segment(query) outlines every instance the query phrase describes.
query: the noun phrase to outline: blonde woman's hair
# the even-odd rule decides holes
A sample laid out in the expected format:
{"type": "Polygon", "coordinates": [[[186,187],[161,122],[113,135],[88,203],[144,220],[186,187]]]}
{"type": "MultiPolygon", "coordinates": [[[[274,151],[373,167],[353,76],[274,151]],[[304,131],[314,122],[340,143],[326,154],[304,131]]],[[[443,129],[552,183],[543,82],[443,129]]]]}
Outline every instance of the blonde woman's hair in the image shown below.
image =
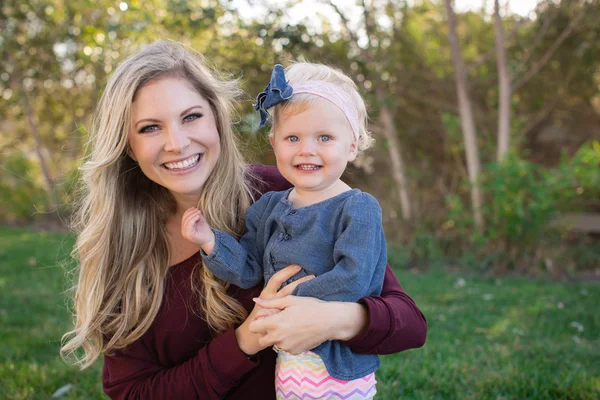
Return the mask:
{"type": "MultiPolygon", "coordinates": [[[[131,106],[139,89],[147,82],[169,76],[182,77],[208,101],[214,114],[220,138],[221,153],[214,169],[204,185],[198,205],[211,226],[238,237],[244,232],[243,216],[251,201],[251,193],[247,184],[248,172],[236,145],[236,137],[231,126],[231,115],[235,100],[241,93],[235,80],[219,79],[201,55],[172,42],[154,42],[125,60],[109,79],[95,113],[87,158],[82,168],[82,196],[73,225],[78,236],[72,255],[79,259],[78,278],[74,288],[75,328],[63,336],[62,356],[83,368],[90,366],[101,353],[123,348],[140,338],[150,327],[160,308],[170,257],[165,221],[175,213],[175,200],[167,189],[148,179],[127,153],[131,106]]],[[[194,312],[202,314],[212,329],[220,332],[243,320],[247,314],[241,304],[226,294],[227,284],[213,276],[208,269],[197,265],[193,272],[192,287],[198,299],[194,312]]]]}
{"type": "MultiPolygon", "coordinates": [[[[342,72],[326,65],[307,62],[297,62],[292,64],[285,69],[285,76],[291,85],[302,82],[313,81],[324,81],[335,85],[349,94],[358,112],[358,120],[359,136],[357,144],[357,149],[359,153],[369,148],[373,145],[374,141],[371,134],[367,129],[368,116],[365,103],[358,91],[356,84],[347,76],[342,72]]],[[[318,102],[327,101],[317,96],[309,94],[298,94],[292,96],[289,100],[274,107],[271,112],[272,120],[271,135],[275,132],[277,124],[282,112],[295,114],[303,111],[309,106],[318,102]]]]}

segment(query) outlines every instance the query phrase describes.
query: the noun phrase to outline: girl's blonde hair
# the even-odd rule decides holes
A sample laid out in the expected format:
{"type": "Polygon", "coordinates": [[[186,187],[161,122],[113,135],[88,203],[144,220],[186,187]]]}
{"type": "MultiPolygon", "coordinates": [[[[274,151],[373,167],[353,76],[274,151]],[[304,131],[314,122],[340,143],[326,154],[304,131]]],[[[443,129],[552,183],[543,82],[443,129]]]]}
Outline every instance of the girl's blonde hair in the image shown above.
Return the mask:
{"type": "MultiPolygon", "coordinates": [[[[220,138],[221,154],[203,189],[199,205],[210,225],[238,237],[244,230],[243,216],[251,201],[251,193],[247,183],[247,169],[237,148],[236,137],[231,126],[231,115],[235,100],[240,93],[236,80],[220,80],[201,55],[172,42],[154,42],[125,60],[109,79],[96,111],[86,161],[81,169],[83,195],[74,220],[74,228],[78,235],[73,254],[79,260],[78,277],[74,287],[75,328],[63,336],[62,356],[71,359],[83,369],[91,365],[101,353],[123,348],[140,338],[150,327],[160,308],[170,259],[166,220],[175,213],[176,203],[168,190],[148,179],[127,153],[131,106],[137,92],[147,82],[169,76],[183,77],[209,102],[215,117],[220,138]],[[83,357],[76,354],[79,347],[85,351],[83,357]]],[[[213,330],[222,332],[248,315],[242,305],[226,293],[226,284],[198,265],[193,272],[192,287],[198,298],[197,313],[201,313],[213,330]]]]}
{"type": "MultiPolygon", "coordinates": [[[[342,72],[326,65],[306,62],[298,62],[292,64],[284,70],[286,78],[292,86],[297,83],[311,81],[324,81],[335,85],[349,94],[358,112],[358,120],[359,136],[357,145],[357,149],[359,153],[373,146],[374,140],[367,128],[368,117],[365,103],[358,91],[356,84],[347,76],[342,72]]],[[[289,100],[274,107],[271,112],[272,120],[271,135],[275,132],[277,122],[282,112],[295,114],[303,111],[310,105],[323,101],[328,101],[317,96],[309,94],[298,94],[292,96],[289,100]]]]}

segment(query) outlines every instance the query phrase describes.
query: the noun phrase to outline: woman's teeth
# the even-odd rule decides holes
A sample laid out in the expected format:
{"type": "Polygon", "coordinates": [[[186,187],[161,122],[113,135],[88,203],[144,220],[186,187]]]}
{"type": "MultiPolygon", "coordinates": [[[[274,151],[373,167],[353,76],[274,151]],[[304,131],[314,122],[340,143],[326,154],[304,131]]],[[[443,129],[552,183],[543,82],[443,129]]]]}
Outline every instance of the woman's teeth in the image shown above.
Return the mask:
{"type": "Polygon", "coordinates": [[[198,163],[201,154],[197,154],[185,160],[177,162],[163,163],[164,167],[170,170],[177,170],[190,168],[198,163]]]}

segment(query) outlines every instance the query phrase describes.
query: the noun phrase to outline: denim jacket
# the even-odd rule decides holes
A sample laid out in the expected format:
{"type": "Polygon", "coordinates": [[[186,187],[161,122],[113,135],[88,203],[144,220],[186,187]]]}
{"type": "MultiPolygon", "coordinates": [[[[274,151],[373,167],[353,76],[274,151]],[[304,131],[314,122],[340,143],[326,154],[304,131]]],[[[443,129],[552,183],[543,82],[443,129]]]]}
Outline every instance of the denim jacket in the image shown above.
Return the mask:
{"type": "MultiPolygon", "coordinates": [[[[216,240],[213,252],[209,255],[203,254],[205,265],[219,278],[243,288],[249,288],[269,279],[277,271],[291,264],[301,265],[303,270],[286,283],[313,274],[315,278],[298,286],[294,295],[315,297],[327,301],[339,301],[356,302],[363,297],[380,294],[387,260],[385,239],[381,221],[381,208],[374,197],[357,189],[353,189],[321,202],[297,209],[287,198],[291,189],[283,192],[268,192],[249,208],[245,217],[247,231],[239,242],[225,233],[215,230],[216,240]]],[[[321,357],[330,375],[340,380],[354,380],[374,372],[380,364],[376,355],[354,353],[340,341],[328,341],[311,350],[321,357]]]]}

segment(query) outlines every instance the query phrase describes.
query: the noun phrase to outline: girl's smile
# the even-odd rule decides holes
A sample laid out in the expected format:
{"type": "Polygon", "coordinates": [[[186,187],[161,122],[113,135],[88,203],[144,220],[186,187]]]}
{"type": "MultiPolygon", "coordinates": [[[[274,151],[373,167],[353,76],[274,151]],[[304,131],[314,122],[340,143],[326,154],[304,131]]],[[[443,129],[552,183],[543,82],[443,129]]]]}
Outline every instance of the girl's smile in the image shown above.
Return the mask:
{"type": "Polygon", "coordinates": [[[317,100],[300,112],[293,113],[282,110],[273,134],[270,138],[277,161],[277,166],[282,175],[295,186],[294,194],[302,198],[306,196],[304,203],[316,201],[325,197],[331,197],[338,189],[347,187],[340,179],[348,163],[356,158],[357,148],[351,128],[344,114],[338,107],[326,100],[317,100]]]}

